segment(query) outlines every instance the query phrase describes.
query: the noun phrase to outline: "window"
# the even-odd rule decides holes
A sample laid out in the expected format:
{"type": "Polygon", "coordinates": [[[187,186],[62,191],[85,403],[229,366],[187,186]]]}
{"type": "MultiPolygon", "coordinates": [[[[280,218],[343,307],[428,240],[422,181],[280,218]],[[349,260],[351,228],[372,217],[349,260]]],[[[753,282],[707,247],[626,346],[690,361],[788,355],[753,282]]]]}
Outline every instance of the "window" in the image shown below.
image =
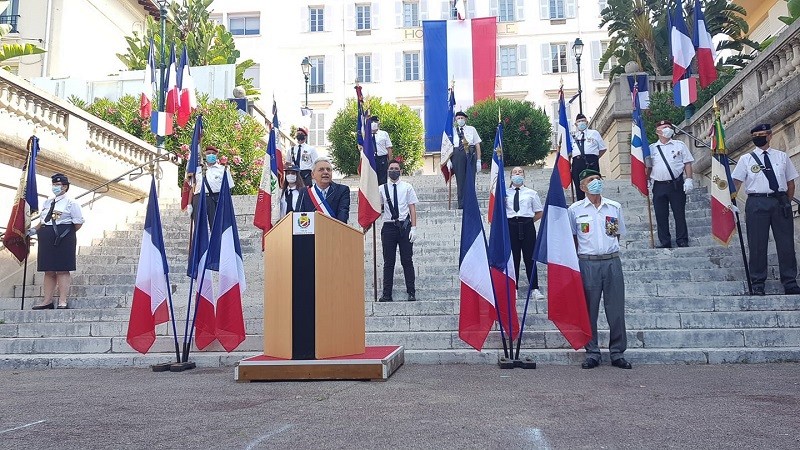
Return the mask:
{"type": "Polygon", "coordinates": [[[499,22],[513,22],[516,20],[515,15],[515,0],[499,0],[498,5],[498,16],[499,22]]]}
{"type": "Polygon", "coordinates": [[[309,8],[309,31],[314,32],[320,32],[324,31],[324,8],[321,6],[313,6],[309,8]]]}
{"type": "Polygon", "coordinates": [[[313,146],[325,146],[325,130],[324,113],[312,113],[309,130],[309,144],[313,146]]]}
{"type": "Polygon", "coordinates": [[[406,81],[416,81],[420,80],[420,52],[403,52],[403,59],[404,75],[403,79],[406,81]]]}
{"type": "MultiPolygon", "coordinates": [[[[552,118],[552,144],[553,148],[558,148],[558,136],[559,114],[559,101],[555,101],[551,104],[552,118]]],[[[565,114],[567,119],[568,125],[572,117],[571,104],[567,102],[569,102],[569,98],[565,98],[565,114]]],[[[566,130],[569,132],[569,129],[566,130]]]]}
{"type": "Polygon", "coordinates": [[[367,54],[368,55],[356,55],[356,75],[359,82],[370,83],[372,79],[371,55],[367,54]]]}
{"type": "Polygon", "coordinates": [[[252,83],[254,88],[259,89],[260,87],[260,65],[256,64],[245,70],[244,75],[245,79],[249,78],[252,79],[252,83]]]}
{"type": "Polygon", "coordinates": [[[357,30],[371,30],[371,6],[368,4],[357,4],[356,7],[356,26],[357,30]]]}
{"type": "Polygon", "coordinates": [[[550,6],[550,19],[566,19],[564,0],[549,0],[550,6]]]}
{"type": "Polygon", "coordinates": [[[0,24],[5,24],[10,26],[10,33],[18,33],[18,28],[17,30],[19,16],[19,0],[11,0],[11,3],[7,5],[5,10],[0,15],[0,24]]]}
{"type": "Polygon", "coordinates": [[[405,28],[420,27],[419,12],[419,3],[408,1],[404,1],[403,4],[403,27],[405,28]]]}
{"type": "Polygon", "coordinates": [[[499,76],[515,76],[518,74],[517,69],[517,46],[501,46],[499,55],[500,63],[500,67],[499,76]]]}
{"type": "Polygon", "coordinates": [[[257,15],[253,15],[249,16],[235,16],[229,17],[229,25],[228,29],[232,35],[237,36],[252,35],[256,35],[260,34],[260,17],[257,15]]]}
{"type": "Polygon", "coordinates": [[[544,20],[559,21],[576,17],[577,0],[540,0],[540,18],[544,20]]]}
{"type": "Polygon", "coordinates": [[[549,45],[550,49],[550,66],[551,68],[550,73],[564,73],[568,72],[567,49],[567,43],[562,43],[554,44],[552,43],[549,45]]]}
{"type": "Polygon", "coordinates": [[[608,79],[612,67],[618,65],[617,58],[612,56],[607,62],[600,72],[599,65],[600,59],[607,49],[609,44],[607,41],[591,41],[590,45],[591,47],[591,61],[592,67],[591,67],[593,79],[597,80],[602,79],[608,79]]]}
{"type": "Polygon", "coordinates": [[[325,93],[324,78],[324,56],[312,56],[308,58],[311,65],[311,70],[309,80],[309,93],[325,93]]]}

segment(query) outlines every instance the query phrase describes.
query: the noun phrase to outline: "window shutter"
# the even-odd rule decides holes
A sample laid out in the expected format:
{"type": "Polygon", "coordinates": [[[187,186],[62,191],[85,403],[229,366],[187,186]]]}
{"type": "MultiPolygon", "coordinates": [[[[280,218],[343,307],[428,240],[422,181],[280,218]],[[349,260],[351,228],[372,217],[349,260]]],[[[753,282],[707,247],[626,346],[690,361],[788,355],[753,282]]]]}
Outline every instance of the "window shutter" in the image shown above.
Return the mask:
{"type": "Polygon", "coordinates": [[[396,1],[395,4],[395,28],[399,28],[403,27],[403,2],[401,1],[396,1]]]}
{"type": "Polygon", "coordinates": [[[550,51],[550,43],[543,43],[540,47],[541,51],[541,55],[542,71],[543,74],[548,74],[552,73],[552,67],[550,51]]]}
{"type": "Polygon", "coordinates": [[[527,56],[527,49],[525,44],[517,45],[517,57],[518,65],[517,69],[518,75],[527,75],[528,71],[527,56]]]}
{"type": "Polygon", "coordinates": [[[355,4],[353,3],[348,3],[347,8],[347,17],[345,18],[345,22],[347,25],[347,30],[351,31],[355,29],[356,25],[356,21],[355,4]]]}
{"type": "Polygon", "coordinates": [[[476,17],[475,5],[475,1],[467,1],[467,9],[468,19],[472,19],[476,17]]]}
{"type": "Polygon", "coordinates": [[[428,0],[421,0],[419,3],[419,17],[420,21],[424,20],[428,20],[428,0]]]}
{"type": "Polygon", "coordinates": [[[334,74],[333,67],[333,62],[331,57],[325,56],[323,59],[323,65],[322,63],[324,73],[323,74],[324,92],[333,92],[333,82],[332,78],[334,74]]]}
{"type": "Polygon", "coordinates": [[[419,78],[420,80],[424,80],[424,59],[422,54],[420,51],[419,56],[419,78]]]}
{"type": "Polygon", "coordinates": [[[576,16],[576,0],[564,0],[565,2],[565,14],[566,18],[575,18],[576,16]]]}
{"type": "Polygon", "coordinates": [[[602,74],[598,68],[601,55],[602,57],[601,45],[600,41],[590,41],[591,53],[591,63],[592,79],[598,80],[602,78],[602,74]]]}
{"type": "Polygon", "coordinates": [[[516,15],[515,20],[519,22],[524,21],[525,0],[516,0],[516,15]]]}
{"type": "Polygon", "coordinates": [[[379,4],[376,2],[372,2],[370,9],[370,29],[379,29],[379,4]]]}
{"type": "Polygon", "coordinates": [[[381,72],[381,53],[372,53],[371,57],[372,81],[374,83],[380,82],[381,72]]]}
{"type": "Polygon", "coordinates": [[[333,24],[332,16],[333,12],[331,7],[329,6],[324,6],[323,8],[322,27],[322,31],[328,31],[328,27],[327,24],[329,23],[333,24]]]}
{"type": "Polygon", "coordinates": [[[540,19],[543,20],[549,20],[550,18],[549,4],[549,0],[539,0],[540,6],[540,19]]]}
{"type": "Polygon", "coordinates": [[[396,81],[404,81],[404,73],[405,69],[404,60],[404,56],[403,52],[395,52],[396,77],[395,76],[396,81]]]}
{"type": "Polygon", "coordinates": [[[447,0],[443,0],[441,4],[441,19],[446,20],[450,20],[451,2],[447,0]]]}
{"type": "Polygon", "coordinates": [[[577,67],[574,53],[570,43],[567,43],[567,51],[566,55],[567,59],[567,71],[570,73],[577,72],[577,67]]]}
{"type": "Polygon", "coordinates": [[[356,71],[356,55],[349,55],[345,57],[346,75],[347,77],[345,81],[345,85],[349,86],[354,84],[357,76],[356,71]]]}
{"type": "Polygon", "coordinates": [[[309,7],[305,6],[301,8],[301,30],[304,32],[309,32],[310,28],[309,7]]]}
{"type": "MultiPolygon", "coordinates": [[[[491,0],[490,3],[490,11],[489,16],[491,17],[492,16],[496,17],[499,15],[499,11],[498,0],[491,0]]],[[[498,70],[498,75],[499,73],[499,68],[498,70]]]]}
{"type": "Polygon", "coordinates": [[[502,60],[501,53],[501,49],[499,45],[496,48],[496,56],[497,54],[496,61],[496,76],[500,76],[501,74],[501,58],[502,60]]]}

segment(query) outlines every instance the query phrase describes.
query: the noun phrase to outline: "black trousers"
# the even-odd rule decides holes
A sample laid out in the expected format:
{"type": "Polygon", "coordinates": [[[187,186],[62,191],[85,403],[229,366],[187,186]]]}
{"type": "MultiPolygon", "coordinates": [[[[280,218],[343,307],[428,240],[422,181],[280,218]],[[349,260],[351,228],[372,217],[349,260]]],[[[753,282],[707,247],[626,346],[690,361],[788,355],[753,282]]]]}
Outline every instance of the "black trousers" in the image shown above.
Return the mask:
{"type": "MultiPolygon", "coordinates": [[[[207,192],[206,196],[206,200],[207,218],[209,226],[209,233],[213,226],[216,209],[219,197],[219,193],[214,193],[208,194],[207,192]]],[[[199,194],[194,194],[192,198],[192,220],[197,224],[197,215],[199,200],[199,194]]]]}
{"type": "Polygon", "coordinates": [[[576,193],[576,200],[583,200],[585,197],[585,193],[580,188],[580,180],[579,176],[582,171],[586,169],[591,169],[599,171],[599,155],[586,154],[585,157],[581,155],[577,149],[573,149],[573,156],[571,164],[571,172],[573,183],[576,193]],[[578,152],[577,156],[574,152],[578,152]]]}
{"type": "MultiPolygon", "coordinates": [[[[462,147],[458,146],[454,148],[451,158],[453,173],[455,175],[457,187],[457,197],[458,209],[463,209],[463,186],[466,180],[466,171],[470,169],[467,165],[467,154],[462,147]]],[[[475,170],[473,166],[471,170],[475,170]]],[[[470,149],[475,148],[471,146],[470,149]]]]}
{"type": "Polygon", "coordinates": [[[683,176],[679,177],[680,183],[674,183],[671,181],[655,181],[653,185],[653,203],[656,217],[658,238],[661,245],[667,247],[671,247],[671,236],[669,228],[669,211],[671,207],[675,223],[676,237],[676,243],[679,247],[688,245],[688,231],[685,214],[686,200],[686,195],[682,187],[683,176]]]}
{"type": "Polygon", "coordinates": [[[533,218],[527,217],[508,218],[509,232],[516,276],[517,285],[519,285],[520,267],[520,258],[524,262],[527,275],[532,289],[539,289],[538,276],[536,269],[536,264],[533,260],[533,252],[536,240],[536,231],[533,218]]]}
{"type": "Polygon", "coordinates": [[[384,261],[383,276],[383,297],[388,298],[392,298],[393,279],[397,248],[399,247],[401,264],[403,268],[407,294],[415,294],[415,275],[412,257],[413,255],[413,245],[409,240],[409,236],[410,228],[406,228],[399,226],[394,222],[384,222],[381,232],[381,237],[384,261]]]}
{"type": "Polygon", "coordinates": [[[308,187],[312,186],[312,171],[310,170],[300,170],[299,174],[304,183],[305,186],[308,187]]]}
{"type": "Polygon", "coordinates": [[[376,156],[376,167],[378,182],[379,186],[387,183],[388,163],[388,155],[381,156],[376,156]]]}
{"type": "Polygon", "coordinates": [[[774,197],[751,197],[747,199],[745,207],[748,245],[750,257],[749,263],[752,286],[763,286],[768,273],[767,260],[767,254],[769,235],[769,230],[771,227],[776,246],[781,282],[785,289],[797,287],[797,265],[794,244],[794,235],[793,218],[784,217],[779,199],[774,197]]]}

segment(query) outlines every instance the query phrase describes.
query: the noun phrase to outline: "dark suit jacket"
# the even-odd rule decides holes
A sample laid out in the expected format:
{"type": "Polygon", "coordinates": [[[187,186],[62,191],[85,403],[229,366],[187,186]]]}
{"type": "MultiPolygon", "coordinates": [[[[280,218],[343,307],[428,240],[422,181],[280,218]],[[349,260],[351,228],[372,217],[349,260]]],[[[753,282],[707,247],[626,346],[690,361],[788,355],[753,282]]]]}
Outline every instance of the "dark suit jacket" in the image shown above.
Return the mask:
{"type": "MultiPolygon", "coordinates": [[[[326,199],[332,209],[334,214],[334,218],[344,223],[348,223],[350,204],[350,189],[346,186],[331,182],[326,199]]],[[[310,195],[306,195],[303,199],[301,212],[311,212],[316,211],[316,209],[310,195]]]]}

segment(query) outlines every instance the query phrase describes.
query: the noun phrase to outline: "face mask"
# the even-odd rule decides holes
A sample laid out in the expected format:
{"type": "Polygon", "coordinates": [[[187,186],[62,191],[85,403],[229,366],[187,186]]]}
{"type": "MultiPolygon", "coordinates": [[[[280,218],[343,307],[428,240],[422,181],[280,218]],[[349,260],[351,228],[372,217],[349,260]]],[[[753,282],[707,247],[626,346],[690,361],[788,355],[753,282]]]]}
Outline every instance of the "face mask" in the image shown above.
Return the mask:
{"type": "Polygon", "coordinates": [[[52,190],[53,194],[57,196],[61,194],[62,190],[62,186],[52,186],[52,190]]]}
{"type": "Polygon", "coordinates": [[[589,193],[594,195],[598,195],[602,192],[603,186],[603,181],[599,179],[595,179],[588,183],[587,188],[589,193]]]}
{"type": "Polygon", "coordinates": [[[206,162],[209,164],[216,164],[217,160],[217,155],[212,154],[208,154],[207,156],[206,154],[206,162]]]}
{"type": "Polygon", "coordinates": [[[757,147],[762,147],[766,146],[768,142],[766,136],[756,136],[752,138],[752,140],[753,144],[757,147]]]}
{"type": "Polygon", "coordinates": [[[459,127],[461,127],[465,126],[466,122],[466,120],[461,118],[459,119],[457,119],[456,122],[459,127]]]}
{"type": "Polygon", "coordinates": [[[674,134],[674,130],[671,128],[666,128],[662,130],[662,134],[666,139],[670,139],[674,134]]]}
{"type": "Polygon", "coordinates": [[[294,174],[287,174],[286,177],[287,182],[290,183],[295,183],[297,178],[298,177],[294,174]]]}
{"type": "Polygon", "coordinates": [[[401,174],[402,173],[398,170],[389,170],[388,173],[389,178],[394,181],[398,180],[401,174]]]}
{"type": "Polygon", "coordinates": [[[304,142],[306,138],[306,136],[304,135],[297,135],[297,140],[300,142],[304,142]]]}
{"type": "Polygon", "coordinates": [[[377,123],[372,123],[371,126],[371,130],[374,132],[378,130],[379,128],[379,124],[377,123]]]}
{"type": "Polygon", "coordinates": [[[581,122],[577,124],[577,129],[580,131],[585,131],[588,127],[588,123],[585,122],[581,122]]]}
{"type": "Polygon", "coordinates": [[[520,175],[513,175],[511,178],[512,183],[516,185],[522,185],[524,181],[524,177],[520,175]]]}

